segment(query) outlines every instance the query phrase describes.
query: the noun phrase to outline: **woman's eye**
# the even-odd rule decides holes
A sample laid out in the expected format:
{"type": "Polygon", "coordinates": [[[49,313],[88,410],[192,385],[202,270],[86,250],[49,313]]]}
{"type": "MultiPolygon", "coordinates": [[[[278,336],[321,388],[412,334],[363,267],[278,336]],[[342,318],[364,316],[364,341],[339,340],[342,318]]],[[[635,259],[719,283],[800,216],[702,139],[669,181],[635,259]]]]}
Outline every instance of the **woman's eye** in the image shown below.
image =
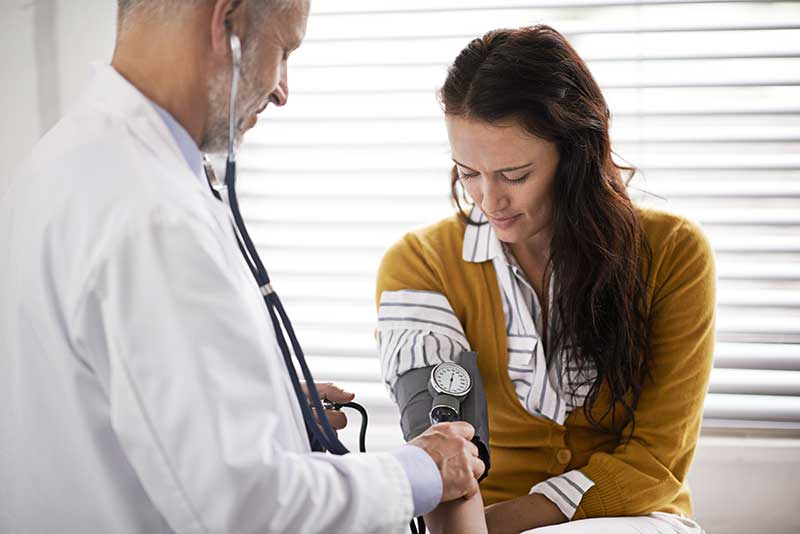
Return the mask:
{"type": "Polygon", "coordinates": [[[462,171],[459,171],[459,178],[463,180],[475,177],[479,174],[477,173],[466,173],[462,171]]]}
{"type": "Polygon", "coordinates": [[[507,181],[513,184],[520,184],[526,181],[527,179],[530,175],[530,173],[528,173],[518,177],[512,177],[503,175],[503,178],[507,181]]]}

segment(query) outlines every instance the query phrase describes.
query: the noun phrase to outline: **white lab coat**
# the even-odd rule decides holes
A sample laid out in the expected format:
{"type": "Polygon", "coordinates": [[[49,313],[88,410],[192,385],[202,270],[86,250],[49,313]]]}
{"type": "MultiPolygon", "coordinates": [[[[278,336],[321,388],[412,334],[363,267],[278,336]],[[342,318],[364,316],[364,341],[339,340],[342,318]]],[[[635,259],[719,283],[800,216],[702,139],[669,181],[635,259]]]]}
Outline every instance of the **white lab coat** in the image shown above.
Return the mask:
{"type": "Polygon", "coordinates": [[[335,457],[309,451],[301,416],[261,296],[236,246],[227,209],[213,197],[202,179],[188,167],[170,133],[150,103],[112,68],[102,66],[85,94],[66,117],[46,135],[0,197],[0,532],[86,534],[186,532],[223,533],[332,533],[403,532],[412,514],[411,487],[399,462],[389,454],[357,454],[335,457]]]}

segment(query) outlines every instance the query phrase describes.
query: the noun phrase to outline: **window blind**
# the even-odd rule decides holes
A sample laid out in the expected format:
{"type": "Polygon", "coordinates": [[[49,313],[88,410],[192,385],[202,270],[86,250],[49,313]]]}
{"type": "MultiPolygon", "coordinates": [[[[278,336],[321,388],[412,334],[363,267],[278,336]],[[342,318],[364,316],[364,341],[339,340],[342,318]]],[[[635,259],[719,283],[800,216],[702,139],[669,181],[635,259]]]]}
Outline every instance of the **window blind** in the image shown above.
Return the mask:
{"type": "MultiPolygon", "coordinates": [[[[286,108],[269,110],[248,137],[239,157],[241,202],[248,224],[295,325],[317,380],[332,380],[354,391],[370,412],[369,449],[382,450],[401,443],[397,412],[381,382],[373,334],[375,322],[374,279],[382,253],[408,230],[449,216],[449,152],[442,114],[435,96],[450,63],[469,40],[495,28],[547,23],[566,35],[588,64],[604,92],[612,113],[612,144],[618,155],[641,170],[630,186],[636,202],[687,215],[701,224],[715,249],[719,276],[716,359],[704,415],[704,428],[800,432],[800,3],[761,1],[557,1],[397,0],[314,0],[305,43],[289,61],[290,99],[286,108]]],[[[355,449],[358,421],[355,415],[343,439],[355,449]]]]}

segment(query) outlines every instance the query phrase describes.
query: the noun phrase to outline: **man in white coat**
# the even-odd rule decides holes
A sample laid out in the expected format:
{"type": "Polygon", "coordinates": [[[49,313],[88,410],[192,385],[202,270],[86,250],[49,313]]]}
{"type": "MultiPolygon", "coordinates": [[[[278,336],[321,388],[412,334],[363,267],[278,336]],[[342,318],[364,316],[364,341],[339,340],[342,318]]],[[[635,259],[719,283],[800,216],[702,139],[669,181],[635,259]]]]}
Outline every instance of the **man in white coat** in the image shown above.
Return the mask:
{"type": "MultiPolygon", "coordinates": [[[[260,293],[238,249],[227,206],[212,196],[201,170],[201,153],[225,149],[231,65],[230,31],[240,36],[243,52],[237,121],[240,133],[251,127],[267,104],[284,105],[288,97],[287,58],[303,39],[309,6],[306,0],[120,0],[119,34],[112,65],[99,68],[92,83],[68,114],[46,135],[0,195],[0,509],[0,532],[19,533],[333,533],[404,532],[410,517],[431,511],[438,503],[475,494],[482,465],[470,440],[473,428],[463,423],[439,425],[392,453],[335,455],[311,452],[301,414],[260,293]]],[[[349,395],[329,385],[321,392],[334,400],[348,400],[349,395]]]]}

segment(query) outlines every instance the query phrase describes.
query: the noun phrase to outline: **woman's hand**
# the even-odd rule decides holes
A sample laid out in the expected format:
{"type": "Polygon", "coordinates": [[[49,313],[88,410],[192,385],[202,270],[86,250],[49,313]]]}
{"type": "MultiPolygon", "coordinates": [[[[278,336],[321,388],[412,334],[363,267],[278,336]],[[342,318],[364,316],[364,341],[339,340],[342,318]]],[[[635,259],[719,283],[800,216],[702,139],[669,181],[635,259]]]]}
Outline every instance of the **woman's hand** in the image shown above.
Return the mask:
{"type": "Polygon", "coordinates": [[[516,534],[534,528],[566,522],[568,519],[552,501],[540,494],[531,494],[525,496],[487,506],[485,510],[486,523],[490,534],[516,534]]]}

